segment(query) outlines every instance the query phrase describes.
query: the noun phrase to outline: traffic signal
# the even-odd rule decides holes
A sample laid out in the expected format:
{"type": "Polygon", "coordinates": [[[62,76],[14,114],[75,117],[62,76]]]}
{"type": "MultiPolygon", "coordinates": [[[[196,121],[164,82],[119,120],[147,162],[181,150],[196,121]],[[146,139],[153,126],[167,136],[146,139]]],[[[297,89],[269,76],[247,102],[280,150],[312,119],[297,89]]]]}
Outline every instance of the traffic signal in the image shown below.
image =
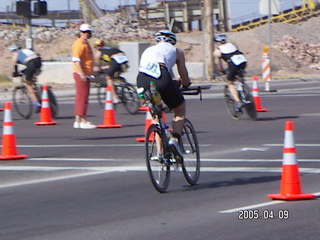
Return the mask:
{"type": "Polygon", "coordinates": [[[37,15],[47,15],[47,2],[45,1],[38,1],[34,3],[34,14],[37,15]]]}
{"type": "Polygon", "coordinates": [[[31,15],[31,11],[30,2],[26,1],[17,1],[16,4],[16,11],[17,15],[22,15],[26,17],[31,15]]]}

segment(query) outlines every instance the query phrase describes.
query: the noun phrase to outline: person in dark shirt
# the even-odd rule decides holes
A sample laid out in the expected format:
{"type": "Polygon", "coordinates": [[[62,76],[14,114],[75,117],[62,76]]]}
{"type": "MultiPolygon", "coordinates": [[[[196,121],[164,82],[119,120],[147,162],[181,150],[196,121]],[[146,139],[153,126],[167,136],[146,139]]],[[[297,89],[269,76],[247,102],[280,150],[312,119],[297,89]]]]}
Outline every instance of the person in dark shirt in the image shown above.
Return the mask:
{"type": "Polygon", "coordinates": [[[113,85],[113,80],[116,74],[119,74],[126,71],[128,67],[128,59],[124,53],[124,52],[117,48],[105,46],[105,44],[103,40],[98,39],[94,44],[94,48],[97,49],[96,56],[97,70],[100,71],[105,69],[106,77],[106,84],[112,86],[112,91],[113,103],[115,104],[119,103],[119,99],[117,95],[116,94],[115,89],[113,85]]]}

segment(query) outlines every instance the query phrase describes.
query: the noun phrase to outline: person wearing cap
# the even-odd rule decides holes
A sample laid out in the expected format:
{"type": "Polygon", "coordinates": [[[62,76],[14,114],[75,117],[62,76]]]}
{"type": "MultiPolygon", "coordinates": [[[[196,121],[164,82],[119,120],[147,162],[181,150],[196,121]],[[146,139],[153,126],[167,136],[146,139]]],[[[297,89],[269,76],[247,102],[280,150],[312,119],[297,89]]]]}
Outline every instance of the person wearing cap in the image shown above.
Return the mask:
{"type": "Polygon", "coordinates": [[[235,79],[237,74],[243,72],[247,65],[247,61],[242,52],[238,48],[237,46],[230,42],[227,42],[227,35],[220,33],[219,34],[215,34],[214,39],[215,44],[216,42],[216,47],[213,54],[217,63],[217,67],[220,72],[224,74],[226,73],[223,67],[223,61],[228,64],[228,69],[226,79],[227,77],[227,84],[230,91],[235,101],[235,107],[236,111],[241,111],[242,103],[239,98],[237,90],[234,84],[235,79]]]}
{"type": "Polygon", "coordinates": [[[40,113],[41,107],[40,99],[38,99],[37,95],[34,90],[33,85],[33,81],[35,81],[35,76],[41,71],[42,63],[41,57],[35,52],[33,50],[27,49],[22,49],[19,45],[15,44],[8,49],[11,51],[13,58],[14,71],[12,75],[14,77],[16,77],[20,75],[17,71],[17,64],[21,64],[26,66],[26,69],[23,70],[23,74],[25,74],[26,85],[28,92],[30,96],[33,101],[33,103],[36,108],[36,113],[40,113]]]}
{"type": "Polygon", "coordinates": [[[73,127],[77,129],[93,129],[97,127],[95,125],[88,121],[87,116],[88,105],[89,101],[90,85],[90,77],[93,73],[94,57],[92,49],[88,40],[92,35],[90,25],[86,24],[82,24],[79,28],[79,33],[78,37],[75,41],[72,46],[72,54],[73,72],[73,76],[75,80],[76,93],[75,98],[75,105],[74,109],[75,113],[75,121],[73,127]]]}

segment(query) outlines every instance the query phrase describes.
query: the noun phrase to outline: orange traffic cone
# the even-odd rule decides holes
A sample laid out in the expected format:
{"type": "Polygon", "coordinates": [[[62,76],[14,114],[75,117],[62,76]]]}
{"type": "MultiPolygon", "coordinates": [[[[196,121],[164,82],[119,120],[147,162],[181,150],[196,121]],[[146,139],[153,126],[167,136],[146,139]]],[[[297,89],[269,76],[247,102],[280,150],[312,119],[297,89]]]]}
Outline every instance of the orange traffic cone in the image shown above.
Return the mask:
{"type": "Polygon", "coordinates": [[[258,80],[258,78],[255,74],[252,78],[253,81],[252,94],[254,100],[255,106],[257,112],[265,112],[268,110],[263,108],[262,109],[261,101],[258,93],[259,91],[257,82],[258,80]]]}
{"type": "MultiPolygon", "coordinates": [[[[145,127],[144,133],[146,134],[147,131],[149,127],[153,122],[152,116],[151,115],[149,107],[146,112],[145,127]]],[[[146,138],[144,137],[143,137],[136,138],[136,141],[141,142],[145,142],[146,140],[146,138]]],[[[150,142],[152,140],[150,139],[149,139],[150,142]]],[[[151,138],[151,136],[149,137],[151,138]]]]}
{"type": "Polygon", "coordinates": [[[269,198],[281,200],[294,200],[307,199],[311,199],[317,197],[313,194],[305,193],[301,193],[300,178],[296,156],[296,150],[294,140],[293,131],[294,129],[292,121],[287,121],[285,125],[285,134],[283,154],[283,160],[281,181],[280,192],[279,194],[270,194],[266,196],[269,198]]]}
{"type": "Polygon", "coordinates": [[[52,121],[51,112],[49,101],[48,92],[48,86],[44,85],[42,89],[42,99],[40,116],[40,120],[41,121],[33,123],[36,125],[54,125],[58,122],[52,121]]]}
{"type": "Polygon", "coordinates": [[[18,155],[16,145],[16,140],[15,135],[13,129],[13,124],[11,112],[11,103],[6,101],[5,106],[4,116],[3,127],[2,150],[2,155],[0,156],[0,160],[8,160],[19,159],[23,159],[29,157],[26,155],[18,155]]]}
{"type": "Polygon", "coordinates": [[[104,119],[103,124],[99,125],[96,126],[99,128],[119,128],[123,126],[119,124],[116,124],[116,120],[115,113],[113,106],[112,92],[112,88],[111,86],[107,86],[106,91],[106,96],[104,114],[104,119]]]}

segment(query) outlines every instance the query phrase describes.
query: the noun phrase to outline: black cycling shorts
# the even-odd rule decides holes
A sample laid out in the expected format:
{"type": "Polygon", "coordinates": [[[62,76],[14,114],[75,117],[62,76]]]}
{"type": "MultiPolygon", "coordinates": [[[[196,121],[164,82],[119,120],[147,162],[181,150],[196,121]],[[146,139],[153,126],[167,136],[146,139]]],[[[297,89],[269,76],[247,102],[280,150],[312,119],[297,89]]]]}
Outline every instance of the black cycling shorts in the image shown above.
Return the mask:
{"type": "Polygon", "coordinates": [[[177,85],[172,79],[171,75],[167,69],[166,67],[161,66],[160,68],[161,72],[161,76],[157,79],[150,76],[146,74],[139,72],[138,76],[137,77],[137,88],[142,87],[145,89],[149,89],[150,87],[150,82],[154,80],[156,87],[160,94],[162,99],[167,106],[171,109],[175,108],[181,105],[185,100],[183,95],[181,91],[177,85]]]}
{"type": "Polygon", "coordinates": [[[119,72],[121,73],[127,70],[124,69],[127,67],[127,62],[120,64],[119,64],[113,59],[111,59],[109,66],[105,72],[107,76],[114,77],[115,73],[119,72]]]}
{"type": "Polygon", "coordinates": [[[228,73],[227,76],[227,80],[232,81],[234,81],[237,74],[239,74],[239,70],[244,70],[246,67],[246,62],[241,63],[240,65],[236,65],[231,62],[232,63],[229,63],[228,73]]]}
{"type": "Polygon", "coordinates": [[[40,57],[33,59],[27,62],[26,65],[26,70],[25,68],[24,73],[26,76],[26,80],[32,80],[36,72],[41,69],[42,65],[42,61],[40,57]]]}

